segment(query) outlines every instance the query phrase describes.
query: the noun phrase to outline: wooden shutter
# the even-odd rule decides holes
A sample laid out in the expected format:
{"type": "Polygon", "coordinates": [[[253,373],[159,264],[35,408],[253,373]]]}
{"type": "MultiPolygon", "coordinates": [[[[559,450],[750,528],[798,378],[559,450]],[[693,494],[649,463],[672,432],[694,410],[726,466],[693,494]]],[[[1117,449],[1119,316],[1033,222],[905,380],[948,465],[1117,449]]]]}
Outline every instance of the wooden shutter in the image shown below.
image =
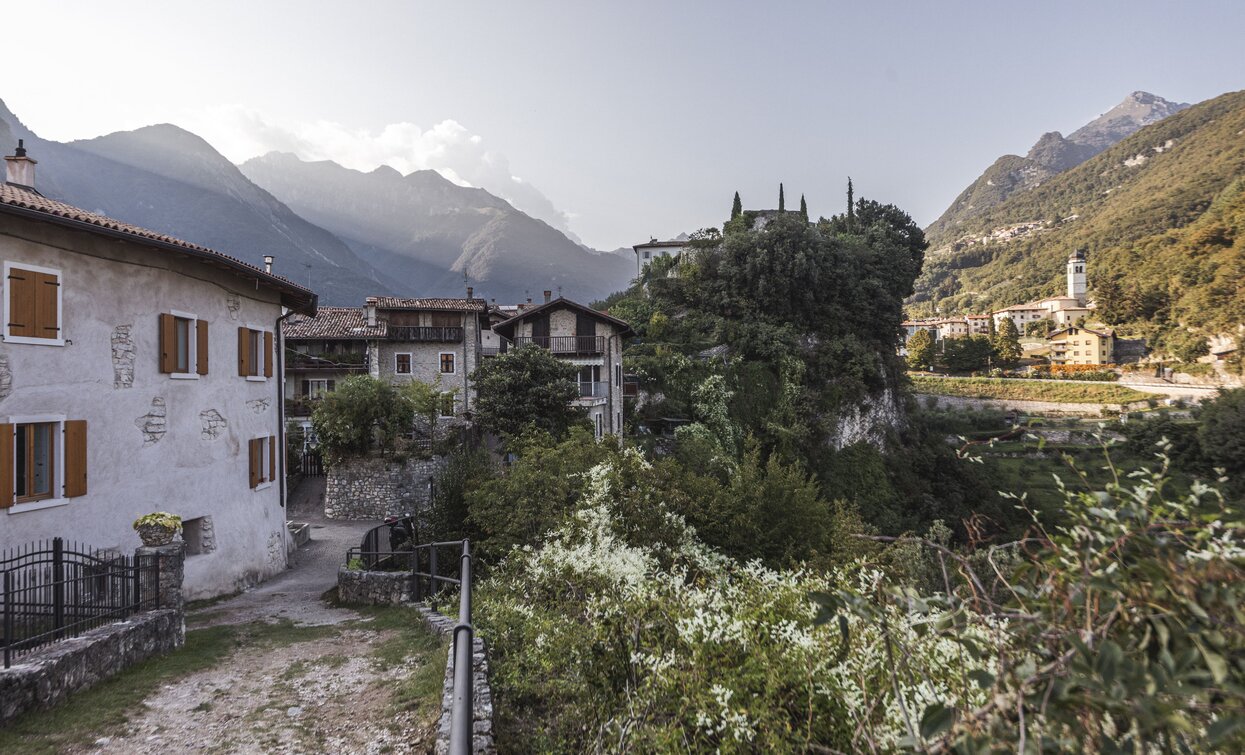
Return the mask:
{"type": "Polygon", "coordinates": [[[36,273],[35,278],[35,300],[37,337],[46,338],[58,338],[60,334],[58,305],[60,284],[57,275],[52,274],[36,273]]]}
{"type": "Polygon", "coordinates": [[[310,394],[310,383],[311,381],[307,379],[303,379],[301,382],[301,395],[305,398],[309,398],[310,394]]]}
{"type": "Polygon", "coordinates": [[[268,440],[269,448],[269,458],[268,481],[272,481],[275,480],[276,474],[276,445],[275,447],[276,440],[275,436],[269,436],[268,440]]]}
{"type": "Polygon", "coordinates": [[[257,487],[259,483],[259,448],[258,443],[262,441],[258,439],[253,439],[248,441],[249,471],[249,487],[253,489],[257,487]]]}
{"type": "Polygon", "coordinates": [[[273,376],[274,347],[274,334],[269,331],[264,331],[264,376],[269,378],[273,376]]]}
{"type": "Polygon", "coordinates": [[[208,322],[201,319],[197,321],[197,344],[196,359],[197,373],[200,375],[207,375],[209,371],[209,326],[208,322]]]}
{"type": "Polygon", "coordinates": [[[164,373],[172,373],[176,371],[176,319],[172,314],[162,313],[159,317],[159,372],[164,373]]]}
{"type": "Polygon", "coordinates": [[[251,374],[250,363],[250,330],[245,327],[238,327],[238,374],[241,376],[247,376],[251,374]]]}
{"type": "Polygon", "coordinates": [[[331,393],[335,391],[335,380],[330,378],[327,382],[327,393],[331,393]]]}
{"type": "Polygon", "coordinates": [[[64,496],[68,498],[86,495],[87,491],[87,420],[69,420],[64,423],[64,496]]]}
{"type": "Polygon", "coordinates": [[[0,508],[7,508],[13,506],[15,499],[15,478],[14,474],[15,452],[14,446],[15,432],[14,424],[0,424],[0,508]]]}
{"type": "Polygon", "coordinates": [[[9,301],[9,332],[12,336],[31,337],[38,337],[36,307],[36,273],[11,267],[7,282],[9,301]]]}

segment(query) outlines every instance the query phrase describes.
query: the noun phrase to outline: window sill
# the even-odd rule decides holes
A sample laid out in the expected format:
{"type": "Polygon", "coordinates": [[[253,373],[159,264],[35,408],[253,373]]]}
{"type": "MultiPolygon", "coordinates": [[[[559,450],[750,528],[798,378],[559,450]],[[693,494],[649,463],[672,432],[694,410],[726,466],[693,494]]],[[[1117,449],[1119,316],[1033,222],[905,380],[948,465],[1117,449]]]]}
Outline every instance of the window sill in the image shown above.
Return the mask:
{"type": "Polygon", "coordinates": [[[269,481],[258,483],[253,490],[258,492],[259,491],[268,489],[273,487],[273,482],[269,481]]]}
{"type": "Polygon", "coordinates": [[[52,338],[54,339],[6,335],[2,336],[5,343],[53,346],[65,346],[65,338],[52,338]]]}
{"type": "Polygon", "coordinates": [[[246,380],[249,382],[267,382],[268,378],[264,376],[246,376],[246,380]]]}
{"type": "Polygon", "coordinates": [[[64,498],[52,498],[33,502],[21,503],[17,503],[7,509],[9,515],[17,514],[47,509],[53,508],[70,504],[70,499],[64,498]]]}
{"type": "Polygon", "coordinates": [[[169,378],[177,380],[197,380],[201,377],[196,373],[169,373],[169,378]]]}

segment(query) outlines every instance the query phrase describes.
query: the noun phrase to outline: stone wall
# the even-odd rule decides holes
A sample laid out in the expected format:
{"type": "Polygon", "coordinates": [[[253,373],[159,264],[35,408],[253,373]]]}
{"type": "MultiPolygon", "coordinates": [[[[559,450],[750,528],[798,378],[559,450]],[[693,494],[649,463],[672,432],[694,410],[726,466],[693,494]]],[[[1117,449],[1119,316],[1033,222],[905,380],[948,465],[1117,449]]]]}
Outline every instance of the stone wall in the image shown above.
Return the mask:
{"type": "Polygon", "coordinates": [[[409,460],[402,465],[387,459],[357,458],[326,468],[325,515],[331,519],[379,520],[389,515],[399,515],[424,509],[429,503],[429,477],[436,477],[446,464],[444,457],[434,457],[429,460],[409,460]]]}
{"type": "Polygon", "coordinates": [[[338,598],[340,602],[350,605],[397,605],[408,602],[411,596],[412,578],[410,571],[394,572],[352,570],[342,566],[338,572],[338,598]]]}
{"type": "MultiPolygon", "coordinates": [[[[493,704],[488,677],[487,649],[483,641],[478,636],[474,637],[472,658],[473,734],[472,752],[477,753],[496,753],[493,722],[493,704]]],[[[442,709],[434,752],[438,755],[448,754],[452,713],[454,666],[454,650],[452,641],[448,650],[448,660],[443,684],[442,709]]],[[[422,605],[417,605],[416,609],[433,630],[444,636],[452,637],[456,621],[422,605]]]]}

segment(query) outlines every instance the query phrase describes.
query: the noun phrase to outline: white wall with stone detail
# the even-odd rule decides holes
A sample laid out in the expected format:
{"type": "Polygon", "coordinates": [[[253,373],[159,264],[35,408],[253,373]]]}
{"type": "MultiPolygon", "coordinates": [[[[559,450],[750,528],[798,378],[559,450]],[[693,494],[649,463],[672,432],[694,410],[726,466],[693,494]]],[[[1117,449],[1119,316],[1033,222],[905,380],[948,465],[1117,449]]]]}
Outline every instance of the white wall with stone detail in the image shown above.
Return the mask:
{"type": "Polygon", "coordinates": [[[88,493],[44,508],[27,503],[0,510],[0,549],[57,536],[128,553],[140,543],[130,524],[139,515],[162,509],[185,518],[212,517],[206,533],[215,550],[187,557],[185,568],[186,598],[198,599],[233,591],[286,568],[285,515],[277,482],[253,490],[249,486],[248,439],[278,435],[277,377],[252,381],[237,375],[238,326],[272,330],[281,310],[276,292],[256,289],[254,280],[168,252],[8,216],[0,216],[0,260],[61,270],[63,346],[0,343],[0,423],[22,415],[50,414],[88,421],[88,493]],[[177,380],[158,371],[158,315],[176,309],[209,321],[209,375],[177,380]]]}

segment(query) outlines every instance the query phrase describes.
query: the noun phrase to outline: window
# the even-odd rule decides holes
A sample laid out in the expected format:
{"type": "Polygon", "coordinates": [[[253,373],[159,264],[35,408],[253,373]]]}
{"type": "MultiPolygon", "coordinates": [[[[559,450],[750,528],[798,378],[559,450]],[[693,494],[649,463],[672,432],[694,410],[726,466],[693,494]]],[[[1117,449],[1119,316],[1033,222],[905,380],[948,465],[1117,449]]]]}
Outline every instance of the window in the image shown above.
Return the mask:
{"type": "Polygon", "coordinates": [[[454,394],[451,392],[445,392],[440,395],[439,413],[441,417],[448,418],[455,416],[455,407],[454,394]]]}
{"type": "Polygon", "coordinates": [[[159,370],[175,378],[193,378],[208,374],[209,345],[208,338],[208,323],[195,315],[175,310],[159,315],[159,343],[160,347],[159,370]]]}
{"type": "Polygon", "coordinates": [[[304,379],[302,382],[302,394],[304,398],[313,399],[313,400],[320,399],[335,389],[335,380],[327,379],[304,379]]]}
{"type": "Polygon", "coordinates": [[[440,372],[443,374],[455,374],[455,352],[441,352],[439,356],[440,358],[440,372]]]}
{"type": "Polygon", "coordinates": [[[651,259],[651,252],[649,251],[645,251],[644,254],[644,259],[649,260],[647,259],[651,259]]]}
{"type": "Polygon", "coordinates": [[[621,386],[622,378],[622,367],[619,363],[619,365],[615,365],[615,369],[614,382],[615,387],[621,386]]]}
{"type": "Polygon", "coordinates": [[[187,556],[199,555],[215,551],[216,547],[213,522],[211,516],[206,516],[186,520],[182,522],[182,539],[185,543],[187,556]]]}
{"type": "Polygon", "coordinates": [[[4,267],[4,301],[3,340],[7,342],[50,345],[64,345],[64,340],[61,326],[62,300],[60,270],[5,262],[4,267]]]}
{"type": "Polygon", "coordinates": [[[82,420],[66,421],[62,416],[13,417],[9,423],[0,424],[0,508],[10,508],[11,512],[54,505],[57,499],[86,495],[86,422],[82,420]],[[47,502],[42,506],[21,506],[47,502]]]}
{"type": "Polygon", "coordinates": [[[276,441],[274,435],[250,439],[248,446],[248,450],[250,477],[250,488],[255,489],[261,489],[270,486],[276,475],[275,453],[276,449],[275,445],[276,441]]]}
{"type": "Polygon", "coordinates": [[[601,438],[603,434],[602,414],[597,412],[594,416],[595,422],[595,435],[597,438],[601,438]]]}
{"type": "Polygon", "coordinates": [[[395,374],[411,374],[411,353],[399,353],[395,355],[395,374]]]}
{"type": "Polygon", "coordinates": [[[273,376],[273,335],[271,331],[248,327],[238,327],[238,374],[250,380],[263,380],[273,376]]]}

